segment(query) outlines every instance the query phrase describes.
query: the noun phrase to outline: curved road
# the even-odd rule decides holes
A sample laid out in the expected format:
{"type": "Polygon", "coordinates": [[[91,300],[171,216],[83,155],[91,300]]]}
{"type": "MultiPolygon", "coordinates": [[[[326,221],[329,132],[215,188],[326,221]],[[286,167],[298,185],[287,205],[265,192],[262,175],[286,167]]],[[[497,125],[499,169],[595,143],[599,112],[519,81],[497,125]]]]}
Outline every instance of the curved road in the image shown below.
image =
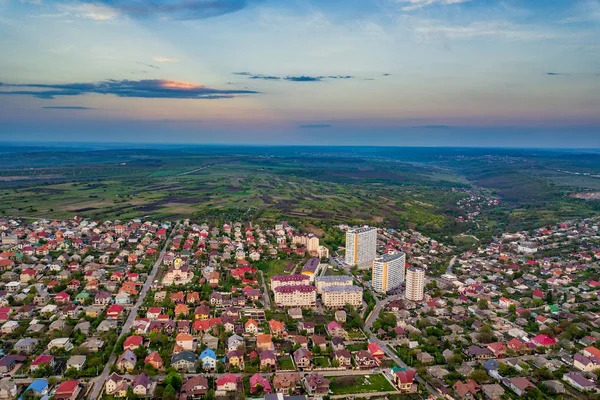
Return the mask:
{"type": "MultiPolygon", "coordinates": [[[[137,315],[139,309],[143,302],[150,287],[154,281],[157,273],[159,270],[172,238],[178,226],[179,222],[176,222],[169,236],[166,241],[164,246],[159,256],[145,282],[140,293],[137,301],[130,311],[130,312],[126,321],[123,325],[118,340],[127,335],[132,327],[137,315]]],[[[111,366],[113,365],[116,359],[116,354],[113,350],[101,375],[91,380],[93,382],[93,386],[87,398],[92,400],[100,398],[103,386],[109,375],[111,366]]]]}

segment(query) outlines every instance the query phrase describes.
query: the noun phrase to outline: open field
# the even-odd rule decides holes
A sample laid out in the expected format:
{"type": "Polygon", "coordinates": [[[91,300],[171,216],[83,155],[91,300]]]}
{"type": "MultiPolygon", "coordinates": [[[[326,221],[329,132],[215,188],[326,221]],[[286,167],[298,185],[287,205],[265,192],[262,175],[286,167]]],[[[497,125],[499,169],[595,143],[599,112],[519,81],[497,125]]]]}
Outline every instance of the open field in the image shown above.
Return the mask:
{"type": "Polygon", "coordinates": [[[593,154],[576,157],[570,154],[527,153],[523,151],[462,149],[324,148],[234,148],[227,147],[126,150],[82,150],[22,149],[8,148],[1,156],[0,183],[0,215],[32,217],[63,218],[78,214],[101,219],[123,219],[148,216],[155,218],[190,218],[222,221],[238,219],[260,221],[289,220],[308,230],[323,233],[334,223],[363,223],[402,228],[418,227],[423,232],[442,238],[462,234],[488,235],[495,231],[590,215],[600,210],[600,201],[576,199],[574,194],[598,190],[600,179],[593,176],[600,168],[600,156],[593,154]],[[480,212],[478,223],[456,223],[456,217],[465,213],[456,203],[473,193],[500,198],[500,206],[480,212]]]}
{"type": "Polygon", "coordinates": [[[362,393],[395,391],[395,389],[385,377],[381,374],[374,374],[376,375],[359,376],[331,377],[330,389],[333,395],[338,395],[362,393]]]}

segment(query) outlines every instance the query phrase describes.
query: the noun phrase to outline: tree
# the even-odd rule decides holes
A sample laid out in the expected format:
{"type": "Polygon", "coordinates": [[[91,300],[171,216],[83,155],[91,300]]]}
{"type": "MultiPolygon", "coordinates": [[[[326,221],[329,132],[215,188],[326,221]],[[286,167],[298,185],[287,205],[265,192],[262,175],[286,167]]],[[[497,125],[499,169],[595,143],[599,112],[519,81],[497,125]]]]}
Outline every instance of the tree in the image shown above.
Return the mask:
{"type": "Polygon", "coordinates": [[[166,386],[163,393],[163,399],[166,400],[176,400],[177,398],[177,392],[173,386],[169,384],[169,385],[166,386]]]}
{"type": "Polygon", "coordinates": [[[164,382],[165,385],[173,387],[176,391],[179,391],[183,383],[183,381],[179,373],[175,372],[170,372],[165,379],[164,382]]]}
{"type": "Polygon", "coordinates": [[[516,305],[514,304],[510,304],[508,308],[509,315],[510,314],[515,314],[516,312],[516,305]]]}
{"type": "Polygon", "coordinates": [[[480,308],[482,310],[487,310],[489,307],[488,301],[485,299],[479,299],[477,303],[479,309],[480,308]]]}
{"type": "Polygon", "coordinates": [[[479,384],[484,383],[488,378],[487,374],[484,369],[479,368],[474,370],[470,373],[468,377],[473,380],[479,384]]]}

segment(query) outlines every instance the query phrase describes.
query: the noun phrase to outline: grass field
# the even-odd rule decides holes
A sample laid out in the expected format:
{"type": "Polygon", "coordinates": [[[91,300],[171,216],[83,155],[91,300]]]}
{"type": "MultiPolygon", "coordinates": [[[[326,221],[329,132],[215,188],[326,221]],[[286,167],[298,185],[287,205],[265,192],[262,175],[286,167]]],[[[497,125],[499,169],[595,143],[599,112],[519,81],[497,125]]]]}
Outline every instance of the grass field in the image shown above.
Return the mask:
{"type": "Polygon", "coordinates": [[[340,395],[362,393],[383,392],[394,391],[396,390],[382,374],[374,374],[376,375],[357,376],[331,377],[330,389],[333,395],[340,395]]]}

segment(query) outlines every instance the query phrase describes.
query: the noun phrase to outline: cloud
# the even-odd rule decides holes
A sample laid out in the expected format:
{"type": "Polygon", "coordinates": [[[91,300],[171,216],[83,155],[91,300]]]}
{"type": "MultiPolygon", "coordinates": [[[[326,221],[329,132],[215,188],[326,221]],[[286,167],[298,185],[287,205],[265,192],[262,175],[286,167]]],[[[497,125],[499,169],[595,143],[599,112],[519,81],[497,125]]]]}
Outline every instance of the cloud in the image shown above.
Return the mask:
{"type": "Polygon", "coordinates": [[[160,63],[174,62],[178,62],[179,60],[171,58],[166,57],[162,57],[158,56],[153,58],[154,61],[160,63]]]}
{"type": "Polygon", "coordinates": [[[137,64],[151,68],[155,69],[159,69],[161,68],[155,65],[145,63],[141,62],[136,62],[137,64]]]}
{"type": "Polygon", "coordinates": [[[303,129],[318,129],[329,128],[333,127],[333,125],[324,123],[315,123],[311,124],[302,124],[298,126],[298,128],[303,129]]]}
{"type": "Polygon", "coordinates": [[[248,77],[250,79],[260,80],[277,81],[284,80],[282,81],[301,82],[319,82],[324,80],[335,79],[353,79],[355,76],[345,75],[316,76],[301,75],[299,76],[279,76],[273,75],[253,74],[249,72],[235,72],[232,74],[236,75],[248,77]]]}
{"type": "Polygon", "coordinates": [[[94,2],[87,1],[87,4],[101,4],[109,7],[130,17],[142,19],[162,19],[185,20],[203,19],[222,15],[235,12],[246,8],[253,0],[155,0],[151,1],[145,0],[99,0],[94,2]]]}
{"type": "Polygon", "coordinates": [[[94,110],[97,108],[78,106],[45,106],[40,108],[43,108],[41,109],[60,110],[94,110]]]}
{"type": "Polygon", "coordinates": [[[561,76],[568,75],[570,74],[558,72],[547,72],[546,75],[549,76],[561,76]]]}
{"type": "Polygon", "coordinates": [[[232,98],[241,95],[256,94],[260,92],[249,90],[226,90],[210,88],[199,84],[171,80],[158,79],[154,80],[107,80],[98,82],[88,83],[42,84],[35,83],[21,84],[0,84],[0,95],[28,95],[43,99],[53,99],[58,96],[75,96],[89,94],[97,94],[114,95],[120,97],[143,98],[201,99],[213,99],[232,98]]]}
{"type": "Polygon", "coordinates": [[[423,129],[448,129],[451,127],[448,125],[422,125],[420,126],[413,126],[410,128],[423,129]]]}
{"type": "Polygon", "coordinates": [[[544,40],[569,37],[569,35],[559,32],[533,27],[523,27],[507,21],[480,21],[465,25],[446,25],[442,22],[437,20],[422,20],[412,27],[413,31],[424,39],[428,39],[432,37],[439,37],[458,40],[467,39],[498,38],[513,41],[527,41],[544,40]]]}
{"type": "Polygon", "coordinates": [[[119,12],[115,9],[109,6],[95,3],[87,3],[75,4],[63,4],[58,7],[67,14],[67,15],[90,19],[97,21],[104,21],[113,19],[119,16],[119,12]]]}
{"type": "Polygon", "coordinates": [[[471,0],[396,0],[401,4],[406,4],[401,8],[405,11],[409,11],[418,9],[429,6],[436,5],[449,5],[465,3],[471,0]]]}

